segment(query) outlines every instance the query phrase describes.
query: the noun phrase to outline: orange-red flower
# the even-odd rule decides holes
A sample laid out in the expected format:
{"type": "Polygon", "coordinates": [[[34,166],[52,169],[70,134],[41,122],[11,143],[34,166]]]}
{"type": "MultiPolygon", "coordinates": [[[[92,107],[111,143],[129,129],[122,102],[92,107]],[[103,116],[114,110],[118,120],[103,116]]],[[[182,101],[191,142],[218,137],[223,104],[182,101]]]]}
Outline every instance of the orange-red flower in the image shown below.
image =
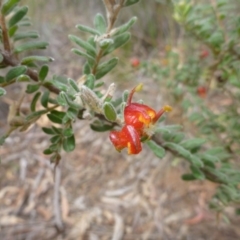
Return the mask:
{"type": "Polygon", "coordinates": [[[138,103],[132,103],[132,98],[134,93],[141,90],[142,88],[142,84],[140,84],[132,90],[127,101],[127,104],[124,110],[124,116],[125,124],[134,126],[134,127],[139,133],[144,134],[144,130],[147,128],[151,127],[151,125],[155,124],[165,111],[166,112],[171,111],[172,108],[169,106],[165,106],[157,112],[153,109],[146,105],[138,103]]]}
{"type": "Polygon", "coordinates": [[[128,154],[138,154],[142,150],[141,141],[141,137],[151,136],[149,129],[155,124],[165,111],[166,112],[171,111],[172,108],[169,106],[165,106],[157,112],[153,109],[146,105],[138,103],[132,103],[132,98],[134,93],[142,89],[142,84],[140,84],[131,91],[128,98],[126,106],[124,110],[124,118],[125,124],[120,131],[114,131],[110,132],[110,139],[117,150],[120,151],[124,148],[128,148],[128,154]]]}
{"type": "Polygon", "coordinates": [[[128,148],[128,154],[138,154],[142,149],[140,138],[140,136],[136,129],[132,126],[130,125],[126,125],[119,131],[114,131],[110,132],[110,139],[117,150],[120,151],[124,148],[128,148]]]}

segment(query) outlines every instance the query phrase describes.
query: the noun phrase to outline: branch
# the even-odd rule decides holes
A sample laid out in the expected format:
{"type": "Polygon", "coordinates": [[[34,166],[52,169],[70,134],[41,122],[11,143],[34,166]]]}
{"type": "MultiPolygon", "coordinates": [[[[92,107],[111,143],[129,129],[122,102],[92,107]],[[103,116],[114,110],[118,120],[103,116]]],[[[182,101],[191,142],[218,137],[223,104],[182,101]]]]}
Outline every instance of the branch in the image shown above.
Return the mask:
{"type": "MultiPolygon", "coordinates": [[[[5,17],[3,14],[0,14],[0,24],[2,32],[3,44],[5,52],[6,51],[10,53],[11,52],[10,39],[9,41],[8,31],[6,26],[5,17]]],[[[0,3],[0,10],[2,6],[2,0],[0,3]]]]}
{"type": "Polygon", "coordinates": [[[61,212],[60,201],[60,190],[61,172],[60,166],[59,164],[55,166],[54,177],[54,197],[53,201],[54,215],[55,220],[54,218],[55,225],[58,231],[61,232],[63,231],[64,227],[62,220],[61,212]]]}
{"type": "MultiPolygon", "coordinates": [[[[180,157],[182,157],[178,152],[166,146],[165,145],[163,141],[160,137],[159,134],[156,134],[152,136],[151,141],[152,139],[155,143],[163,148],[174,155],[180,157]]],[[[221,181],[219,178],[209,171],[203,167],[202,166],[201,170],[205,175],[208,180],[212,182],[220,184],[224,184],[226,182],[221,181]]]]}
{"type": "MultiPolygon", "coordinates": [[[[3,55],[3,59],[2,63],[6,64],[8,66],[16,66],[20,65],[20,64],[14,56],[15,55],[10,54],[7,52],[5,52],[1,51],[2,57],[3,55]]],[[[29,68],[28,69],[26,73],[33,81],[38,82],[39,82],[38,74],[33,70],[29,68]]],[[[61,91],[57,88],[51,85],[42,85],[50,91],[56,94],[59,94],[60,92],[61,91]]],[[[10,84],[13,82],[8,83],[10,84]]]]}

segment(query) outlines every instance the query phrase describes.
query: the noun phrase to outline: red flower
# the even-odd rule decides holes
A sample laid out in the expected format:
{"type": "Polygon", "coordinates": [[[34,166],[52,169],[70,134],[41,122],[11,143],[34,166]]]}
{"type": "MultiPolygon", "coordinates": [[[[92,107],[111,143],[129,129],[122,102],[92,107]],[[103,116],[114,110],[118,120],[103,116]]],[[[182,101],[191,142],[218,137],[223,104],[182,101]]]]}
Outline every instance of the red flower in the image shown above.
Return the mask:
{"type": "Polygon", "coordinates": [[[110,139],[117,150],[120,151],[124,148],[127,147],[128,149],[128,154],[138,154],[142,149],[139,132],[137,132],[133,126],[129,125],[125,125],[120,131],[114,131],[110,132],[110,139]]]}
{"type": "Polygon", "coordinates": [[[136,68],[137,67],[140,65],[140,62],[138,58],[135,57],[131,59],[131,66],[136,68]]]}
{"type": "Polygon", "coordinates": [[[200,56],[201,59],[207,58],[209,55],[209,51],[205,49],[206,50],[202,50],[199,56],[200,56]]]}
{"type": "Polygon", "coordinates": [[[207,90],[206,87],[202,86],[199,86],[197,89],[197,93],[201,98],[205,98],[207,94],[207,90]]]}
{"type": "Polygon", "coordinates": [[[138,103],[132,103],[132,98],[134,93],[141,90],[143,85],[139,84],[138,86],[133,89],[129,95],[128,101],[126,106],[124,110],[124,116],[125,124],[134,126],[134,127],[138,132],[143,134],[145,129],[151,127],[151,125],[155,124],[165,111],[166,112],[170,112],[172,108],[169,106],[165,106],[157,112],[153,109],[146,105],[138,103]]]}
{"type": "Polygon", "coordinates": [[[114,131],[110,132],[110,139],[113,144],[118,151],[120,151],[124,148],[128,148],[128,154],[138,154],[142,150],[141,141],[141,137],[151,136],[151,128],[158,120],[162,115],[165,112],[171,111],[172,108],[169,106],[165,106],[157,112],[151,108],[146,105],[138,103],[132,103],[132,98],[134,93],[142,89],[142,83],[133,89],[129,95],[126,106],[124,110],[124,116],[125,124],[120,131],[114,131]]]}

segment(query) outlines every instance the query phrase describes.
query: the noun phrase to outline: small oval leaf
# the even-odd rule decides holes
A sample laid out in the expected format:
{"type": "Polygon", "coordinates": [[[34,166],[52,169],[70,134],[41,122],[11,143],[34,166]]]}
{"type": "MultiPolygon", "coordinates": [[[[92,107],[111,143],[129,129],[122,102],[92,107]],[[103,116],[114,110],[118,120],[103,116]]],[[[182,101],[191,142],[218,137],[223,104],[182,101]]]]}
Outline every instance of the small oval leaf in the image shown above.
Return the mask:
{"type": "Polygon", "coordinates": [[[70,152],[74,150],[75,148],[75,138],[73,134],[71,137],[64,138],[63,141],[63,148],[65,152],[70,152]]]}
{"type": "Polygon", "coordinates": [[[113,105],[109,102],[105,102],[103,108],[104,114],[107,120],[112,121],[112,122],[116,121],[117,115],[116,111],[113,105]]]}
{"type": "Polygon", "coordinates": [[[19,8],[10,19],[8,22],[8,26],[11,27],[15,25],[26,15],[28,11],[28,7],[27,6],[23,6],[19,8]]]}
{"type": "Polygon", "coordinates": [[[151,140],[147,142],[148,147],[150,148],[157,157],[162,158],[165,156],[165,149],[155,143],[155,142],[151,140]]]}
{"type": "Polygon", "coordinates": [[[23,74],[27,71],[27,67],[25,66],[18,66],[11,68],[8,72],[5,77],[5,81],[8,82],[18,77],[22,74],[23,74]]]}

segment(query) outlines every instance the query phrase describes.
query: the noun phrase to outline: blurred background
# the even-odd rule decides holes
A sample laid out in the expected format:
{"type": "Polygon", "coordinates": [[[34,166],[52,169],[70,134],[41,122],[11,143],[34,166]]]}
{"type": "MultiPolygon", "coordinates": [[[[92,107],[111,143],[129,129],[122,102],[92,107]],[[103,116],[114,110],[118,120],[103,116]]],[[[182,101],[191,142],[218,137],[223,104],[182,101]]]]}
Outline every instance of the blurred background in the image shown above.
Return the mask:
{"type": "MultiPolygon", "coordinates": [[[[134,156],[128,156],[125,151],[118,153],[112,146],[108,138],[108,133],[98,133],[91,130],[87,121],[79,121],[75,125],[77,147],[73,153],[63,155],[61,163],[60,189],[60,201],[61,215],[57,214],[54,189],[53,168],[48,159],[42,152],[48,144],[48,137],[41,131],[41,127],[49,125],[48,119],[40,119],[36,125],[24,133],[13,133],[4,146],[0,148],[1,162],[0,177],[0,239],[7,240],[88,239],[92,240],[109,239],[118,240],[122,239],[191,240],[235,240],[240,239],[239,220],[234,214],[234,209],[230,207],[226,210],[226,217],[220,216],[209,210],[208,203],[215,191],[216,185],[206,181],[183,182],[180,177],[187,170],[187,165],[170,154],[160,160],[152,154],[146,146],[141,154],[134,156]],[[55,228],[56,222],[63,222],[62,228],[55,228]]],[[[173,100],[166,85],[159,82],[156,73],[157,69],[163,69],[169,64],[168,51],[179,54],[176,58],[184,59],[201,52],[204,47],[186,36],[183,29],[173,19],[173,6],[169,0],[143,0],[121,12],[117,24],[124,23],[133,16],[137,16],[138,20],[131,31],[133,37],[124,47],[113,53],[120,61],[116,68],[105,79],[107,87],[110,82],[116,82],[119,93],[124,89],[130,89],[140,82],[144,82],[144,90],[138,96],[155,109],[160,109],[163,104],[172,104],[173,100]],[[141,67],[134,67],[133,59],[139,60],[141,67]],[[146,64],[151,62],[154,69],[149,72],[146,64]]],[[[68,38],[69,33],[85,37],[74,27],[79,23],[92,26],[95,13],[105,13],[102,1],[60,0],[22,0],[23,4],[29,5],[29,15],[33,23],[33,28],[39,31],[41,39],[50,42],[45,54],[56,59],[50,66],[50,74],[65,75],[76,80],[81,76],[83,61],[71,52],[72,45],[68,38]]],[[[1,111],[1,133],[7,129],[6,120],[11,99],[18,99],[19,88],[13,88],[5,99],[1,111]]],[[[182,124],[184,121],[178,108],[173,105],[174,111],[167,116],[166,123],[182,124]]],[[[191,124],[184,125],[191,137],[196,131],[191,124]]],[[[171,62],[176,59],[173,53],[171,62]]]]}

